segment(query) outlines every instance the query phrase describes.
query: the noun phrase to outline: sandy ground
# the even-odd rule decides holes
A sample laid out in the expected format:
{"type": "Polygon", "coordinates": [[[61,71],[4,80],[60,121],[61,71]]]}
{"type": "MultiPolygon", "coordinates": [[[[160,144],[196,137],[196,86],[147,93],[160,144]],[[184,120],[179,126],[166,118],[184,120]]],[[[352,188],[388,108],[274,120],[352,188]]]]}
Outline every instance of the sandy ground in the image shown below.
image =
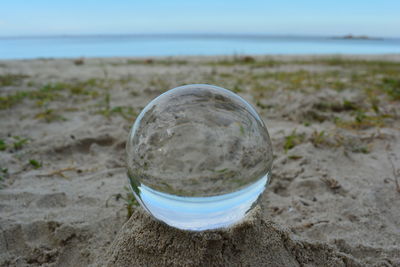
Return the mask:
{"type": "Polygon", "coordinates": [[[70,59],[46,59],[14,61],[0,61],[0,184],[0,266],[101,266],[106,264],[123,266],[124,261],[118,258],[118,250],[134,264],[152,264],[202,265],[208,257],[217,259],[213,264],[232,265],[299,265],[400,266],[400,186],[395,182],[400,180],[400,55],[343,57],[332,56],[212,57],[138,59],[119,58],[74,60],[70,59]],[[272,182],[261,200],[260,218],[237,228],[197,236],[192,243],[186,240],[195,238],[189,234],[169,229],[145,216],[132,200],[130,192],[123,188],[127,185],[124,149],[129,129],[140,110],[152,99],[161,93],[176,86],[193,83],[209,83],[233,90],[254,105],[266,123],[273,143],[275,158],[273,166],[272,182]],[[138,237],[146,240],[135,255],[129,256],[123,246],[137,248],[138,237]],[[207,252],[199,258],[191,245],[197,244],[207,252]],[[191,256],[193,261],[182,258],[170,259],[179,254],[191,256]],[[254,245],[241,246],[239,237],[254,245]],[[289,258],[284,263],[276,256],[289,258]],[[178,242],[166,242],[175,236],[178,242]],[[123,227],[132,212],[131,220],[123,227]]]}

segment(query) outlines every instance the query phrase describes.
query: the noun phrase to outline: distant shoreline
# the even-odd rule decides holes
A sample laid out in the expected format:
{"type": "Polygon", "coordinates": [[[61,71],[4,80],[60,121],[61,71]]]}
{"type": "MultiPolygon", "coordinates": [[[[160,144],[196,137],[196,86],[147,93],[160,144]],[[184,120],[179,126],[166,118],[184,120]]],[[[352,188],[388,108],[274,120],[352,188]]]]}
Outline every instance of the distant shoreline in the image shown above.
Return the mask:
{"type": "Polygon", "coordinates": [[[355,35],[350,34],[346,35],[337,37],[333,37],[333,39],[351,40],[384,40],[384,38],[376,37],[372,37],[365,35],[355,35]]]}
{"type": "Polygon", "coordinates": [[[216,55],[228,55],[301,54],[393,54],[400,53],[400,39],[379,39],[363,36],[325,37],[295,36],[249,35],[219,35],[215,34],[201,35],[111,35],[30,37],[0,38],[0,59],[56,58],[99,57],[142,57],[165,56],[193,56],[216,55]]]}
{"type": "Polygon", "coordinates": [[[44,57],[20,59],[4,59],[0,58],[0,72],[1,70],[1,64],[12,62],[44,62],[48,61],[59,62],[70,62],[75,65],[83,65],[88,62],[111,62],[125,60],[127,65],[139,65],[141,64],[149,66],[160,65],[186,65],[187,61],[193,61],[198,63],[202,63],[210,61],[219,61],[248,62],[269,61],[273,62],[278,61],[288,62],[320,60],[340,60],[377,61],[400,62],[400,53],[376,54],[338,54],[329,53],[325,54],[253,54],[219,55],[186,55],[164,56],[124,56],[102,57],[47,57],[49,58],[44,57]]]}
{"type": "Polygon", "coordinates": [[[313,38],[322,39],[352,39],[373,40],[400,39],[400,37],[373,37],[365,35],[355,35],[349,34],[341,36],[323,35],[307,35],[285,34],[251,34],[231,33],[233,34],[225,33],[157,33],[151,34],[147,33],[117,34],[109,34],[105,33],[103,34],[68,34],[46,35],[26,35],[4,36],[0,36],[0,40],[5,39],[31,39],[54,38],[187,38],[224,39],[234,39],[238,38],[249,39],[274,39],[272,38],[307,39],[313,38]]]}

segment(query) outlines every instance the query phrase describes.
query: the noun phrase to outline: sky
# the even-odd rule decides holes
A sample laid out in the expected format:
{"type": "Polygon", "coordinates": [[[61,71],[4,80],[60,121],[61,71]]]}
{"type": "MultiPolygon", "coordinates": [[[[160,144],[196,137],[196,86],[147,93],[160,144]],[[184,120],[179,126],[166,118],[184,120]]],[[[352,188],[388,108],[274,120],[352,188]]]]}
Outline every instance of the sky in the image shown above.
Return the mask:
{"type": "Polygon", "coordinates": [[[0,0],[0,36],[106,34],[114,34],[199,33],[256,34],[339,36],[349,34],[379,37],[400,37],[400,0],[337,0],[333,1],[313,0],[292,1],[286,0],[269,1],[265,0],[232,0],[228,1],[208,0],[140,0],[55,0],[0,0]]]}

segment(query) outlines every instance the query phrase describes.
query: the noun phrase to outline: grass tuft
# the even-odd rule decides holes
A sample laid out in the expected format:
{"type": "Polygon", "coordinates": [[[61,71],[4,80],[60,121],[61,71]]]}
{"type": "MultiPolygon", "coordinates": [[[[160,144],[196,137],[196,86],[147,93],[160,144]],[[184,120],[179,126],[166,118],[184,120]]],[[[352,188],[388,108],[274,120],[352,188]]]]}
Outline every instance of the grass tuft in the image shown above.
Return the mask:
{"type": "Polygon", "coordinates": [[[134,206],[139,206],[139,204],[133,194],[131,190],[126,186],[124,186],[125,194],[120,194],[120,193],[115,195],[115,199],[118,201],[120,199],[124,200],[125,201],[125,205],[127,212],[127,219],[129,219],[132,215],[134,206]]]}
{"type": "Polygon", "coordinates": [[[0,75],[0,87],[5,86],[10,86],[17,85],[24,79],[29,77],[28,75],[20,74],[11,74],[10,73],[6,74],[0,75]]]}
{"type": "Polygon", "coordinates": [[[3,151],[7,149],[7,145],[4,140],[0,139],[0,151],[3,151]]]}
{"type": "Polygon", "coordinates": [[[35,169],[41,168],[42,166],[42,164],[36,160],[34,159],[30,159],[29,162],[30,165],[35,169]]]}
{"type": "Polygon", "coordinates": [[[400,100],[400,79],[389,78],[386,78],[382,79],[382,85],[384,90],[387,94],[389,96],[394,100],[400,100]]]}
{"type": "Polygon", "coordinates": [[[296,129],[294,129],[289,136],[285,136],[285,139],[283,147],[285,151],[286,154],[287,152],[287,151],[302,143],[305,139],[305,133],[299,134],[296,133],[296,129]]]}
{"type": "Polygon", "coordinates": [[[22,149],[22,148],[29,140],[25,138],[19,137],[21,136],[13,136],[13,138],[15,141],[13,143],[13,148],[17,150],[22,149]]]}

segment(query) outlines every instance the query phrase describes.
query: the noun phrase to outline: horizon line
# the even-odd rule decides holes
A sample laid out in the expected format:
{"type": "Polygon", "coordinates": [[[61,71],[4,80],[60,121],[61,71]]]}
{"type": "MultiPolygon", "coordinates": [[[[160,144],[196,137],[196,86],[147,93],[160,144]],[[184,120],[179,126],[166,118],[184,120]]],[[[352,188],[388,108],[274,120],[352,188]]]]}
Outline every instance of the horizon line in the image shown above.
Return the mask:
{"type": "Polygon", "coordinates": [[[223,37],[227,38],[232,37],[232,38],[243,37],[252,38],[279,37],[294,38],[292,37],[301,38],[332,38],[345,39],[345,37],[352,36],[352,37],[348,39],[360,39],[364,38],[365,40],[400,39],[400,35],[399,37],[392,36],[388,37],[368,35],[362,34],[354,34],[350,33],[344,34],[334,34],[330,35],[324,34],[282,34],[260,33],[188,33],[176,33],[170,32],[172,33],[95,33],[73,34],[40,34],[4,35],[5,36],[0,35],[0,39],[18,39],[41,38],[57,38],[80,37],[200,37],[219,38],[223,37]]]}

